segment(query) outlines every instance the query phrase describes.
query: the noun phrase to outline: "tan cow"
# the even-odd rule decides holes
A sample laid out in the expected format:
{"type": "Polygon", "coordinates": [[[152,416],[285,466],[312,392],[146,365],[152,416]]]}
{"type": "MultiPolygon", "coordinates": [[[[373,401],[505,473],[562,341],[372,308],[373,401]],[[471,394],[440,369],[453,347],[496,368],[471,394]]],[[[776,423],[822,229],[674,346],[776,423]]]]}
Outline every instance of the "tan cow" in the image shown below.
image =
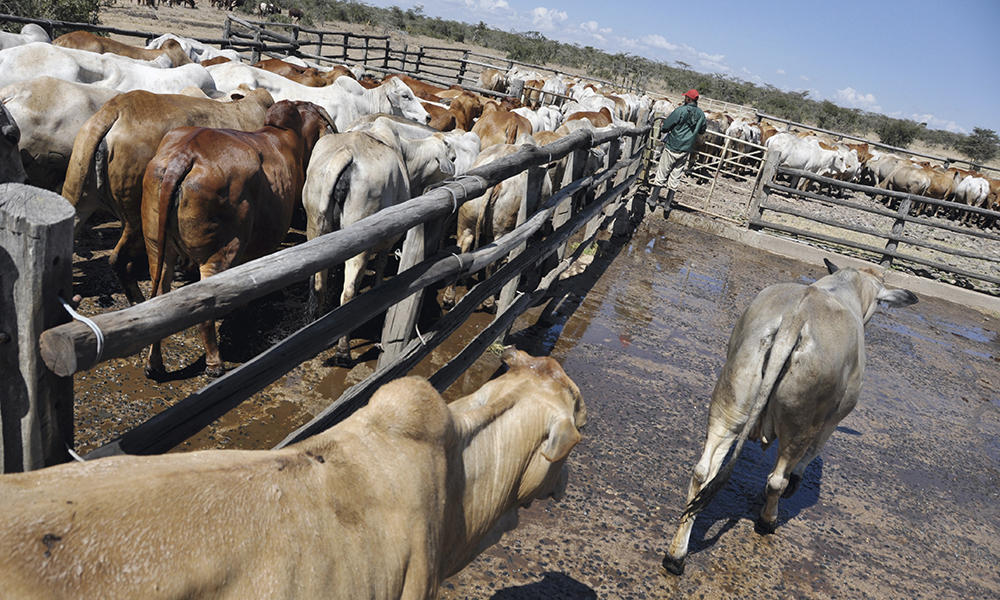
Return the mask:
{"type": "Polygon", "coordinates": [[[213,450],[146,457],[112,457],[0,477],[0,596],[25,600],[38,598],[235,600],[303,598],[436,599],[440,585],[516,525],[518,508],[540,498],[562,498],[567,482],[566,461],[586,421],[586,407],[578,389],[555,360],[508,349],[503,357],[511,369],[470,395],[449,404],[423,379],[413,377],[393,381],[376,392],[367,406],[331,429],[285,449],[268,451],[213,450]]]}
{"type": "Polygon", "coordinates": [[[146,271],[146,257],[141,220],[142,180],[147,166],[167,132],[179,126],[198,126],[239,129],[250,131],[263,127],[266,111],[275,103],[268,90],[256,89],[240,100],[224,103],[204,98],[134,91],[112,98],[84,124],[75,140],[62,193],[77,210],[76,232],[99,207],[109,210],[119,217],[123,228],[120,240],[109,258],[111,266],[124,289],[127,298],[133,304],[145,300],[136,282],[146,271]]]}
{"type": "Polygon", "coordinates": [[[65,34],[52,41],[53,45],[63,47],[89,51],[99,54],[113,54],[139,60],[153,61],[162,55],[168,56],[175,67],[193,62],[183,48],[180,43],[175,40],[166,40],[159,49],[149,49],[133,46],[105,37],[99,36],[90,32],[80,30],[65,34]]]}
{"type": "Polygon", "coordinates": [[[855,407],[865,376],[864,328],[881,301],[894,308],[917,303],[917,296],[906,290],[886,290],[881,276],[868,267],[839,269],[825,260],[831,274],[807,286],[795,283],[776,284],[761,291],[737,321],[729,341],[727,358],[712,395],[705,446],[690,481],[686,505],[679,527],[663,559],[663,567],[673,574],[682,575],[694,518],[726,483],[748,438],[760,442],[764,449],[779,439],[778,458],[765,484],[766,501],[755,527],[759,534],[774,533],[779,498],[791,496],[797,489],[807,465],[818,455],[840,421],[855,407]],[[720,471],[723,461],[735,440],[736,446],[726,466],[720,471]]]}

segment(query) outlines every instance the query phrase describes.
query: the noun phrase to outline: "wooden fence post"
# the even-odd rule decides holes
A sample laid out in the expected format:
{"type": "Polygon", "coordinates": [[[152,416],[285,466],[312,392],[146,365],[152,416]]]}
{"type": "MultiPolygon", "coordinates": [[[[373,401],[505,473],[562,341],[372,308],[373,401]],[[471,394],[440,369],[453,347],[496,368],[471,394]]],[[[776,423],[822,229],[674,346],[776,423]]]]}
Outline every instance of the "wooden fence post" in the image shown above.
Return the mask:
{"type": "Polygon", "coordinates": [[[760,229],[752,223],[758,221],[762,218],[763,211],[760,204],[767,198],[767,194],[764,190],[765,186],[772,184],[775,180],[779,155],[768,152],[761,172],[760,181],[758,188],[754,190],[748,207],[747,218],[747,225],[748,229],[760,229]]]}
{"type": "MultiPolygon", "coordinates": [[[[540,205],[541,192],[547,172],[544,167],[530,167],[528,171],[528,178],[524,200],[520,205],[515,227],[519,227],[528,219],[527,208],[528,204],[540,205]]],[[[517,290],[521,280],[521,274],[518,274],[505,284],[501,291],[496,313],[498,319],[514,302],[517,295],[517,290]]],[[[527,249],[527,241],[510,252],[508,256],[508,261],[512,260],[527,249]]],[[[509,331],[498,337],[502,341],[509,331]]]]}
{"type": "MultiPolygon", "coordinates": [[[[895,237],[901,236],[906,222],[905,217],[908,216],[912,201],[912,196],[908,194],[901,201],[897,212],[898,216],[894,223],[890,234],[895,237]]],[[[880,263],[881,267],[887,269],[891,266],[893,258],[891,254],[885,254],[880,263]]],[[[890,239],[885,248],[887,252],[895,253],[899,242],[895,239],[890,239]]]]}
{"type": "Polygon", "coordinates": [[[470,53],[467,49],[464,54],[460,64],[457,82],[460,85],[464,85],[465,81],[465,77],[467,70],[467,62],[469,59],[470,53]]]}
{"type": "Polygon", "coordinates": [[[73,377],[58,377],[45,366],[39,351],[39,337],[43,331],[67,321],[69,317],[59,299],[72,297],[72,248],[75,211],[67,201],[53,192],[19,184],[0,184],[0,374],[0,467],[4,473],[32,470],[68,461],[68,449],[73,443],[73,377]]]}

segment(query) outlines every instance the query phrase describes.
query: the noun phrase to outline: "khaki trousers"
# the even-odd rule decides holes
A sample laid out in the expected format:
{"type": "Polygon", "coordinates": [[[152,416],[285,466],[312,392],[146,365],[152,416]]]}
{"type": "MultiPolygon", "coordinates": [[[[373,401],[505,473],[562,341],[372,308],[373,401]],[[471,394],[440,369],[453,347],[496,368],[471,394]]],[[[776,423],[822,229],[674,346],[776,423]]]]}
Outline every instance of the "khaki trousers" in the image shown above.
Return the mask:
{"type": "Polygon", "coordinates": [[[652,184],[654,186],[666,186],[671,190],[677,191],[683,171],[684,163],[689,153],[684,151],[679,153],[671,151],[664,147],[662,150],[661,155],[652,184]]]}

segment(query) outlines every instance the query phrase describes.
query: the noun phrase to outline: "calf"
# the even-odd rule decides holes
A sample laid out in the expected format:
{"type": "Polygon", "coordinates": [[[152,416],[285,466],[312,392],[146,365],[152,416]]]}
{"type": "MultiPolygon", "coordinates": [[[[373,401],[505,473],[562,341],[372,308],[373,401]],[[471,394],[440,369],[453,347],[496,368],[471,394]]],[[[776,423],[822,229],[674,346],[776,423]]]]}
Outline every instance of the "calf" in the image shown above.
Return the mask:
{"type": "Polygon", "coordinates": [[[100,54],[110,53],[138,60],[151,61],[155,60],[162,55],[167,55],[174,67],[179,66],[193,62],[187,53],[177,40],[166,40],[158,49],[149,49],[130,45],[86,31],[79,30],[65,34],[52,41],[52,45],[88,51],[100,54]]]}
{"type": "MultiPolygon", "coordinates": [[[[295,208],[300,206],[305,173],[312,149],[320,136],[333,131],[329,116],[320,107],[308,102],[281,101],[268,109],[264,127],[254,132],[196,127],[180,127],[167,133],[147,167],[143,182],[142,221],[150,270],[153,280],[151,296],[167,293],[171,288],[174,265],[178,257],[190,259],[198,264],[202,279],[234,266],[274,252],[286,236],[295,208]]],[[[206,373],[218,377],[224,370],[217,343],[214,320],[199,325],[206,353],[206,373]]],[[[147,376],[156,377],[164,372],[161,343],[156,341],[150,349],[146,367],[147,376]]]]}
{"type": "Polygon", "coordinates": [[[917,297],[907,290],[886,290],[880,275],[868,267],[840,269],[826,260],[830,274],[807,286],[791,283],[773,285],[761,291],[738,320],[730,338],[726,361],[712,394],[705,446],[689,484],[687,503],[677,531],[663,560],[663,567],[673,574],[682,574],[695,515],[705,508],[731,475],[746,439],[759,440],[765,449],[776,440],[780,440],[777,460],[767,480],[765,504],[756,525],[757,533],[771,533],[775,530],[779,497],[790,497],[797,489],[806,467],[820,452],[839,422],[855,407],[863,382],[865,365],[864,328],[881,300],[893,308],[917,303],[917,297]],[[728,463],[720,470],[722,462],[735,440],[736,446],[728,463]]]}
{"type": "Polygon", "coordinates": [[[24,599],[67,597],[115,599],[200,600],[319,598],[436,599],[440,583],[460,570],[517,524],[519,508],[537,499],[563,497],[567,481],[566,461],[586,421],[586,407],[578,389],[555,360],[508,349],[502,357],[511,369],[473,393],[448,405],[426,380],[409,376],[381,387],[366,406],[327,431],[278,451],[212,450],[147,457],[119,456],[0,477],[0,577],[5,597],[24,599]]]}

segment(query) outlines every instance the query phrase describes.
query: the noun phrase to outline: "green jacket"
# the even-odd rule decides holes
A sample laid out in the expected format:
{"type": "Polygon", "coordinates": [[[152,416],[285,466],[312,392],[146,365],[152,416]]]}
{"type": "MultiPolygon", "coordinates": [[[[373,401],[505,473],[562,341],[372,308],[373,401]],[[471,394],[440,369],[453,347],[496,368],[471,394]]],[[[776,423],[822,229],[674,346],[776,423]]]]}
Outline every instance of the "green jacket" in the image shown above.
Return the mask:
{"type": "Polygon", "coordinates": [[[698,135],[703,134],[706,130],[707,124],[704,112],[693,103],[680,106],[669,114],[662,124],[661,133],[666,148],[676,153],[683,152],[689,152],[693,149],[698,135]]]}

